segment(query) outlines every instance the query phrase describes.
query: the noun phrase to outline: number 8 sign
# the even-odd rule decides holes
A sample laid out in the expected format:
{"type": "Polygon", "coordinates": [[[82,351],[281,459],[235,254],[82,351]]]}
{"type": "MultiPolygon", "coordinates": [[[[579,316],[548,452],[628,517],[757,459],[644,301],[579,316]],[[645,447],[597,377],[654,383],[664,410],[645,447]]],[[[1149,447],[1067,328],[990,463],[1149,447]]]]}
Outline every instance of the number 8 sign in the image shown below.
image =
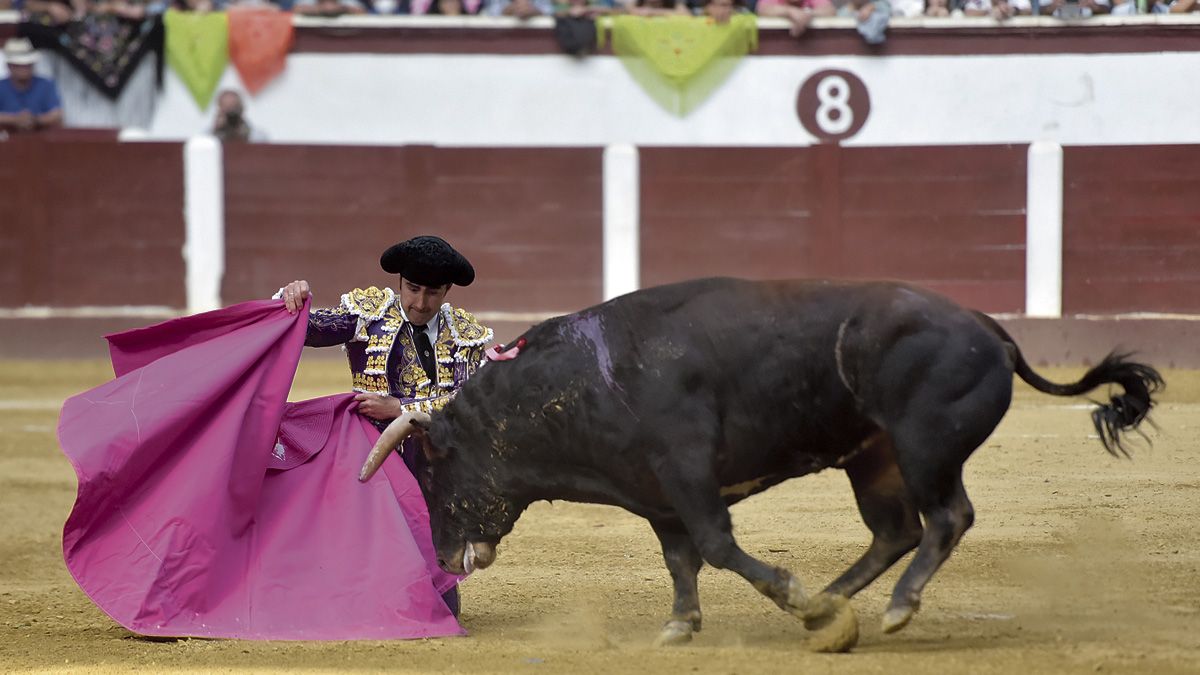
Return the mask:
{"type": "Polygon", "coordinates": [[[870,111],[870,100],[866,86],[856,75],[844,70],[822,70],[809,77],[799,89],[796,102],[796,111],[802,125],[810,134],[824,141],[840,141],[851,137],[863,128],[870,111]]]}

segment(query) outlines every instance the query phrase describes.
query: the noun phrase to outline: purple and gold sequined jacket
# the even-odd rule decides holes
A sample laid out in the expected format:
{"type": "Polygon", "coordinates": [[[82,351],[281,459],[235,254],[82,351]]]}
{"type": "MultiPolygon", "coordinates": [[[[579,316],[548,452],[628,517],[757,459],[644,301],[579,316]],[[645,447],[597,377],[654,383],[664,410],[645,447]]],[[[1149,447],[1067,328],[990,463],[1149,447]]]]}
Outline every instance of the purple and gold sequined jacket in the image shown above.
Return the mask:
{"type": "Polygon", "coordinates": [[[404,409],[431,412],[444,406],[483,362],[485,347],[493,339],[493,330],[482,325],[468,312],[444,303],[439,311],[438,336],[434,345],[437,367],[437,382],[431,382],[419,361],[410,326],[405,320],[397,297],[391,289],[371,287],[366,289],[355,289],[343,295],[339,307],[327,309],[314,309],[310,312],[305,345],[317,347],[343,344],[352,370],[354,391],[393,395],[400,399],[404,409]]]}

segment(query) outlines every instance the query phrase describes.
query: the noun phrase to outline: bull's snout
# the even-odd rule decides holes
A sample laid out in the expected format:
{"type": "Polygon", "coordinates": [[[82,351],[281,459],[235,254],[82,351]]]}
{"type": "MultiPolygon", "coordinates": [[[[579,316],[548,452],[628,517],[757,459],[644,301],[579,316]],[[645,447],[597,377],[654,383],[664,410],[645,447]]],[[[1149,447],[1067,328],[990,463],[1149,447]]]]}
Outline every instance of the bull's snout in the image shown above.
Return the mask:
{"type": "Polygon", "coordinates": [[[469,574],[478,569],[483,569],[489,566],[494,562],[496,555],[495,546],[482,542],[466,543],[466,544],[455,552],[448,555],[439,554],[438,561],[439,567],[449,573],[460,575],[469,574]]]}
{"type": "Polygon", "coordinates": [[[482,542],[478,542],[470,544],[470,548],[474,553],[474,567],[477,569],[483,569],[488,567],[494,562],[496,555],[496,548],[490,544],[482,542]]]}

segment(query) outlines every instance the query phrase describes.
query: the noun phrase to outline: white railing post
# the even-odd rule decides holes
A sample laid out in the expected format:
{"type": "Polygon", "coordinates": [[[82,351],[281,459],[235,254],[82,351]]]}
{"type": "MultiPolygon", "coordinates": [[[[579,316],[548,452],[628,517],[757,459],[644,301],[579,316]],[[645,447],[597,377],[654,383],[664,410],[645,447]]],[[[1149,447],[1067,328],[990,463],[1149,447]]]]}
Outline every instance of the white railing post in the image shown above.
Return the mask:
{"type": "Polygon", "coordinates": [[[1047,141],[1036,141],[1029,146],[1027,170],[1026,287],[1025,314],[1032,317],[1059,318],[1062,314],[1063,187],[1063,149],[1059,143],[1047,141]]]}
{"type": "Polygon", "coordinates": [[[198,136],[188,140],[184,147],[184,197],[185,241],[182,254],[185,262],[185,274],[187,313],[192,314],[221,308],[221,282],[224,270],[224,221],[223,160],[221,144],[211,136],[198,136]]]}
{"type": "Polygon", "coordinates": [[[613,144],[606,147],[603,154],[603,295],[606,300],[637,290],[639,286],[640,252],[640,229],[639,160],[637,148],[629,144],[613,144]]]}

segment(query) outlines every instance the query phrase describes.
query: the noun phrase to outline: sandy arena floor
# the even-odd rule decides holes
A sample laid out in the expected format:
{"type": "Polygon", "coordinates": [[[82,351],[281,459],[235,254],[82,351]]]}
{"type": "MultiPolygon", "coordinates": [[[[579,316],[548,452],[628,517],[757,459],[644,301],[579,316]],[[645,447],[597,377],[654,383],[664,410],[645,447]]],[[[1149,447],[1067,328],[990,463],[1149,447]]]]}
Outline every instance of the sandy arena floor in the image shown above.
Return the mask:
{"type": "MultiPolygon", "coordinates": [[[[200,640],[157,641],[135,637],[102,614],[77,588],[61,562],[61,528],[75,496],[75,476],[57,446],[54,431],[61,401],[112,376],[106,362],[0,362],[0,671],[129,672],[328,671],[574,673],[942,672],[947,673],[1198,673],[1200,663],[1200,372],[1168,372],[1168,390],[1155,419],[1161,429],[1132,462],[1110,458],[1092,435],[1085,400],[1053,398],[1021,388],[1004,423],[967,465],[966,485],[976,507],[976,526],[926,590],[922,611],[905,631],[885,637],[877,626],[890,591],[907,559],[854,599],[863,632],[859,647],[850,655],[818,655],[805,650],[805,629],[733,574],[706,569],[700,578],[705,627],[689,647],[655,651],[649,644],[670,611],[670,582],[655,539],[645,522],[613,508],[562,503],[534,505],[502,545],[497,563],[463,585],[465,638],[403,642],[274,643],[200,640]]],[[[832,471],[788,482],[733,508],[737,536],[748,552],[793,570],[810,589],[819,589],[852,562],[869,543],[844,474],[832,471]]],[[[330,393],[346,387],[343,363],[306,360],[296,384],[295,399],[330,393]]],[[[1077,376],[1079,371],[1046,371],[1060,380],[1077,376]]]]}

